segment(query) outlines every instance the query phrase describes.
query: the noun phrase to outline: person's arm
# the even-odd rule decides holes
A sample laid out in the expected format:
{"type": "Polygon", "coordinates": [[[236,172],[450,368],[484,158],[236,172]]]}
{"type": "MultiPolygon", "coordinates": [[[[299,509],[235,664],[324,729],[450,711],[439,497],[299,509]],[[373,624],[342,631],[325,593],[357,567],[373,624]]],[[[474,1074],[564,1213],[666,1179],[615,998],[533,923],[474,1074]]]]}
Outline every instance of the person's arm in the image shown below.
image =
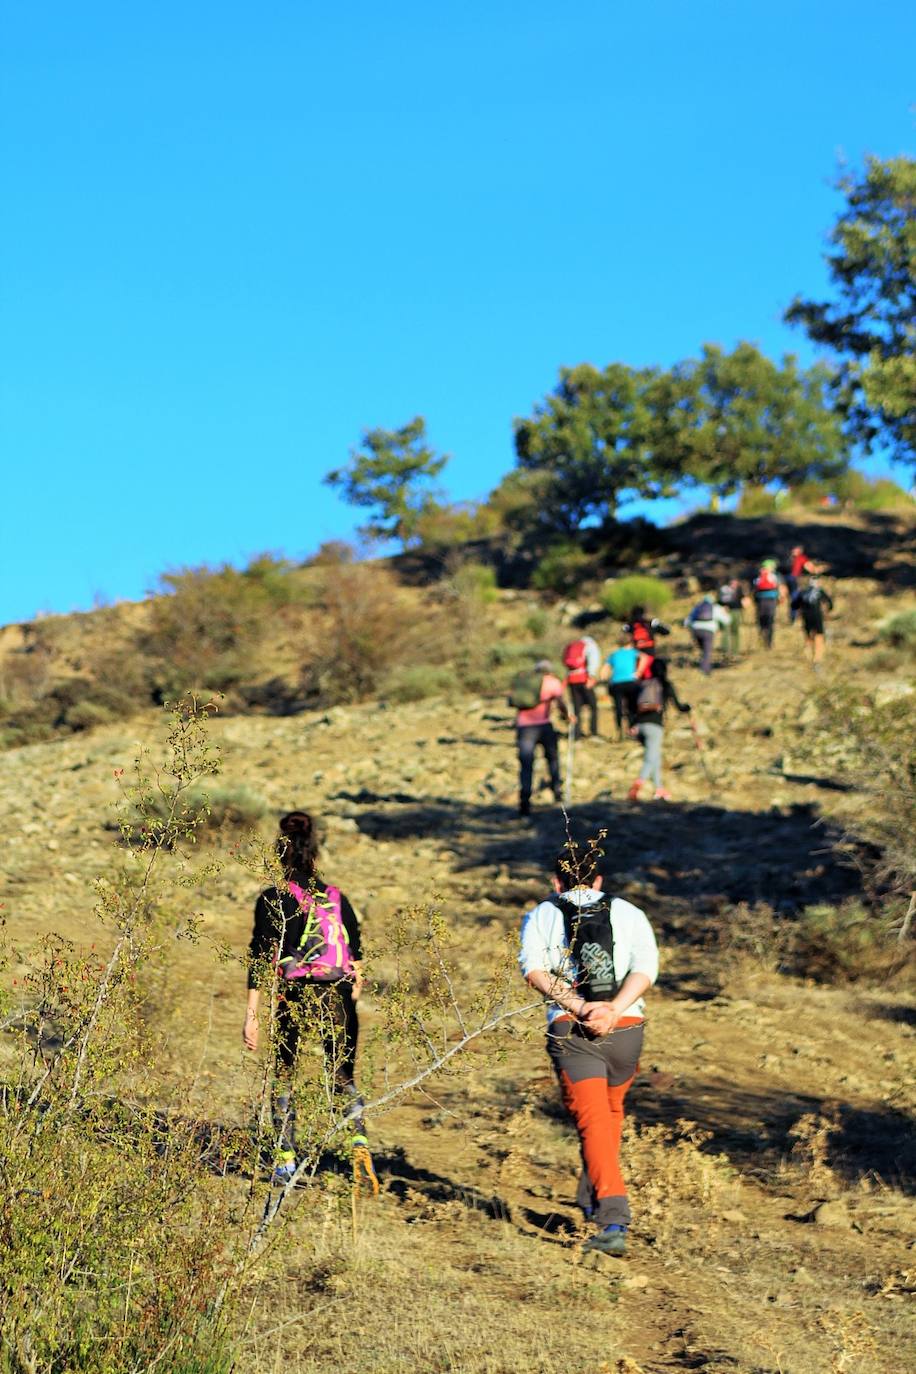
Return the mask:
{"type": "Polygon", "coordinates": [[[249,988],[245,1018],[243,1026],[243,1043],[248,1050],[253,1052],[257,1050],[259,1037],[259,1030],[258,1013],[260,997],[260,991],[256,988],[249,988]]]}
{"type": "Polygon", "coordinates": [[[359,915],[345,894],[341,893],[341,916],[354,965],[354,973],[352,989],[352,996],[354,1001],[358,1001],[363,987],[361,932],[361,923],[359,915]]]}
{"type": "Polygon", "coordinates": [[[834,605],[833,601],[829,594],[822,589],[822,597],[827,607],[828,611],[833,611],[834,605]]]}
{"type": "Polygon", "coordinates": [[[269,957],[276,942],[276,915],[273,904],[280,902],[279,894],[273,889],[258,896],[255,908],[253,929],[249,947],[247,1003],[242,1035],[244,1046],[251,1051],[256,1051],[258,1044],[258,1015],[260,992],[257,983],[259,965],[269,957]]]}
{"type": "Polygon", "coordinates": [[[603,682],[610,680],[612,671],[609,661],[605,661],[601,666],[599,674],[599,680],[603,682]]]}
{"type": "Polygon", "coordinates": [[[526,980],[531,987],[578,1019],[580,1019],[589,1005],[562,976],[538,968],[526,974],[526,980]]]}

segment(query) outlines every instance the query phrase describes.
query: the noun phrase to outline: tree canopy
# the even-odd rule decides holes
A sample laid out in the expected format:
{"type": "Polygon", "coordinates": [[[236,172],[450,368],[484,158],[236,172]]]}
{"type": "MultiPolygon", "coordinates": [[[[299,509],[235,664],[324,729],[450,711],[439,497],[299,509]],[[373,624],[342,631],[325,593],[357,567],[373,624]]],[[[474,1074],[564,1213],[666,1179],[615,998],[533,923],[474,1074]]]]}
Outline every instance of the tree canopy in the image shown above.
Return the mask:
{"type": "Polygon", "coordinates": [[[867,159],[863,172],[843,175],[837,183],[847,202],[830,235],[826,260],[837,297],[832,302],[795,299],[786,313],[787,321],[801,325],[815,342],[825,345],[838,357],[837,399],[851,435],[869,452],[877,441],[889,444],[896,457],[916,463],[916,160],[907,156],[888,160],[867,159]]]}
{"type": "Polygon", "coordinates": [[[515,445],[520,468],[546,475],[545,509],[555,530],[569,534],[584,522],[610,519],[621,502],[631,496],[655,497],[671,495],[683,484],[706,485],[725,495],[747,483],[793,485],[800,481],[833,476],[846,467],[849,447],[839,417],[830,409],[827,392],[832,375],[824,366],[803,370],[790,355],[777,364],[749,343],[740,343],[731,353],[707,344],[699,359],[686,360],[667,371],[651,368],[635,369],[617,362],[602,370],[587,364],[561,370],[559,384],[529,418],[515,421],[515,445]]]}
{"type": "Polygon", "coordinates": [[[344,500],[353,505],[376,510],[361,532],[373,537],[396,538],[406,545],[414,541],[420,521],[436,504],[436,488],[432,485],[448,461],[447,455],[438,455],[428,442],[424,417],[417,416],[407,424],[395,430],[377,428],[364,432],[360,447],[351,451],[350,460],[345,467],[329,472],[324,479],[325,483],[340,490],[344,500]]]}

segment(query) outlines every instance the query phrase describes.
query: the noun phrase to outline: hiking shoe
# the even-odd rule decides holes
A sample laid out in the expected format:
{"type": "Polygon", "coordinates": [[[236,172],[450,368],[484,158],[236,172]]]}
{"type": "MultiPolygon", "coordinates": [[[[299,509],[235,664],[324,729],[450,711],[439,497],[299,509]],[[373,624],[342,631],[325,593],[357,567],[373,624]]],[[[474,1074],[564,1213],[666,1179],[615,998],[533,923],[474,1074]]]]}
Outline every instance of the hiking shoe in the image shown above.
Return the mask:
{"type": "Polygon", "coordinates": [[[296,1164],[295,1155],[290,1151],[282,1151],[277,1156],[271,1177],[272,1186],[282,1187],[289,1183],[296,1171],[296,1164]]]}
{"type": "Polygon", "coordinates": [[[640,791],[642,784],[642,779],[638,779],[630,786],[627,796],[630,801],[638,801],[640,791]]]}
{"type": "Polygon", "coordinates": [[[671,801],[672,799],[670,792],[663,788],[660,788],[655,791],[654,796],[654,800],[671,801]]]}
{"type": "Polygon", "coordinates": [[[611,1255],[624,1255],[626,1247],[627,1226],[618,1224],[610,1224],[590,1237],[583,1245],[583,1249],[611,1255]]]}

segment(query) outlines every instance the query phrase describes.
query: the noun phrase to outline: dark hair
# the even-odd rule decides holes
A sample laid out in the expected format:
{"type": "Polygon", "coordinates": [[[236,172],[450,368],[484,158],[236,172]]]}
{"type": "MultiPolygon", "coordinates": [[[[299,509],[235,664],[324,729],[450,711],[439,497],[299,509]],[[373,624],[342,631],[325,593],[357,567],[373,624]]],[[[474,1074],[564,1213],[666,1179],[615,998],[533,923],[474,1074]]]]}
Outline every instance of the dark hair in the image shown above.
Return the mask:
{"type": "Polygon", "coordinates": [[[645,607],[642,605],[635,605],[630,612],[630,621],[633,622],[639,621],[644,619],[646,614],[645,607]]]}
{"type": "Polygon", "coordinates": [[[576,841],[570,841],[557,856],[555,863],[555,872],[557,879],[567,887],[582,886],[591,886],[600,871],[599,861],[603,856],[603,851],[592,842],[582,844],[576,841]]]}
{"type": "Polygon", "coordinates": [[[668,664],[666,659],[662,657],[656,657],[651,660],[650,671],[651,676],[663,682],[667,680],[668,664]]]}
{"type": "Polygon", "coordinates": [[[305,811],[294,811],[282,816],[279,825],[280,833],[275,845],[286,879],[297,881],[301,884],[310,882],[315,875],[317,855],[319,848],[319,838],[313,818],[305,811]]]}

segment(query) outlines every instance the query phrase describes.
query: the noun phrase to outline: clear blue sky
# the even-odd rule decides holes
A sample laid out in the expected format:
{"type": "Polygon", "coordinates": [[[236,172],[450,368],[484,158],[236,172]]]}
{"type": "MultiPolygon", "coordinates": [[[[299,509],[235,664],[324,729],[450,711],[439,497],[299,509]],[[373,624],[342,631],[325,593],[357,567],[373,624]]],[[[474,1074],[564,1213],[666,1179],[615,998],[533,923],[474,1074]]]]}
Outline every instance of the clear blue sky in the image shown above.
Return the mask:
{"type": "Polygon", "coordinates": [[[423,413],[434,444],[454,456],[445,478],[453,497],[482,496],[512,465],[511,422],[553,386],[558,366],[583,361],[668,364],[710,342],[750,338],[771,352],[808,349],[780,320],[791,295],[823,289],[822,242],[840,204],[830,185],[838,159],[912,151],[916,9],[908,0],[649,0],[641,6],[598,0],[562,7],[544,0],[319,4],[298,0],[119,3],[6,0],[0,66],[0,275],[3,483],[1,621],[143,594],[163,568],[245,558],[265,548],[299,556],[360,521],[320,480],[371,425],[394,426],[423,413]]]}

